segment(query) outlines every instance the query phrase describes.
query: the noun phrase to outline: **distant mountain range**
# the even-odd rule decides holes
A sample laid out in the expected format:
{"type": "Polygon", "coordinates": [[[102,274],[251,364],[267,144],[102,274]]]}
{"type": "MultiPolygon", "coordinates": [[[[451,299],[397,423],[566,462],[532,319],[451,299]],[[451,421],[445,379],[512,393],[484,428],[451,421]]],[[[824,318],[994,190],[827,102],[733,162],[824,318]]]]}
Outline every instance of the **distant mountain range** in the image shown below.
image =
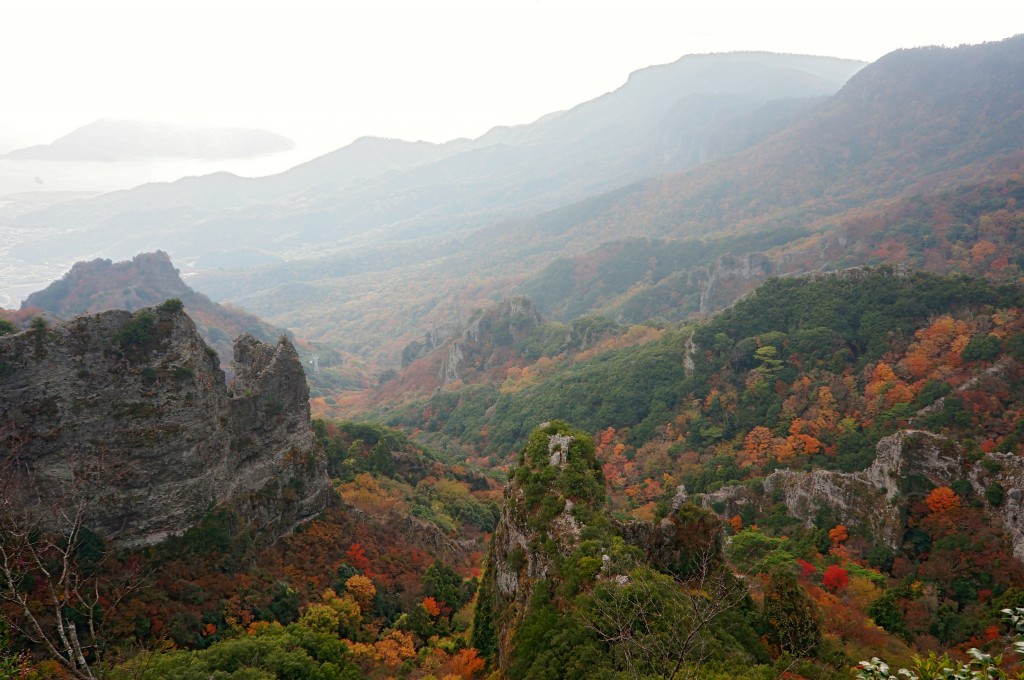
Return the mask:
{"type": "Polygon", "coordinates": [[[202,127],[149,121],[102,119],[78,128],[49,144],[26,147],[10,151],[3,158],[15,160],[110,161],[167,158],[180,158],[214,160],[241,158],[282,152],[294,148],[294,143],[283,136],[263,130],[227,127],[202,127]]]}
{"type": "Polygon", "coordinates": [[[975,47],[900,49],[870,65],[836,59],[755,53],[692,56],[635,73],[616,91],[525,126],[496,129],[478,139],[435,144],[365,139],[277,176],[249,180],[222,173],[69,202],[19,217],[15,226],[66,229],[59,242],[21,244],[10,255],[30,261],[102,255],[123,257],[160,247],[197,274],[189,281],[212,297],[240,304],[272,322],[385,365],[397,365],[404,344],[508,294],[528,293],[544,313],[560,320],[598,310],[631,322],[654,316],[672,319],[719,310],[768,275],[894,261],[904,252],[914,264],[943,272],[989,273],[957,254],[984,241],[1017,256],[1012,228],[986,239],[976,225],[994,210],[1005,209],[1024,155],[1024,35],[975,47]],[[907,214],[928,214],[910,207],[936,202],[965,206],[964,222],[934,245],[904,224],[907,214]],[[958,192],[990,196],[992,205],[958,199],[958,192]]]}
{"type": "MultiPolygon", "coordinates": [[[[22,226],[57,224],[75,231],[57,247],[69,259],[85,256],[125,257],[159,246],[180,260],[248,245],[293,258],[340,249],[468,232],[503,217],[532,214],[669,171],[685,168],[759,141],[838,89],[863,63],[829,58],[757,53],[687,56],[673,64],[638,71],[617,91],[525,126],[495,129],[477,140],[458,140],[440,145],[368,138],[276,176],[251,180],[220,174],[112,193],[93,201],[63,205],[21,219],[22,226]]],[[[12,254],[25,259],[55,256],[52,243],[40,248],[25,245],[12,254]]]]}
{"type": "MultiPolygon", "coordinates": [[[[943,245],[942,255],[916,236],[909,262],[940,272],[976,271],[972,265],[958,265],[950,258],[957,249],[972,248],[982,237],[977,225],[987,211],[1005,209],[1013,191],[1000,198],[999,187],[1011,182],[1024,160],[1024,81],[1024,36],[985,45],[898,51],[861,70],[836,95],[812,107],[761,142],[689,169],[644,180],[548,212],[495,222],[470,234],[439,239],[434,245],[390,243],[387,249],[345,253],[240,272],[202,272],[195,283],[215,297],[231,299],[277,322],[346,344],[356,352],[372,336],[393,362],[404,341],[502,295],[524,293],[534,296],[542,312],[560,318],[601,310],[634,321],[654,316],[679,318],[720,309],[768,275],[896,260],[877,251],[877,245],[891,236],[905,241],[913,232],[905,225],[907,210],[888,210],[888,205],[926,205],[933,202],[964,203],[955,196],[982,193],[992,199],[963,206],[964,240],[943,245]],[[660,242],[640,248],[619,248],[624,239],[656,237],[660,242]],[[319,314],[305,313],[289,300],[311,299],[319,314]],[[613,280],[616,292],[594,290],[598,278],[613,280]],[[616,304],[616,296],[629,292],[630,309],[616,304]],[[754,260],[736,256],[772,251],[754,260]],[[401,281],[401,286],[381,285],[384,279],[401,281]]],[[[1011,260],[1021,253],[1007,230],[990,243],[1006,243],[1011,260]]]]}

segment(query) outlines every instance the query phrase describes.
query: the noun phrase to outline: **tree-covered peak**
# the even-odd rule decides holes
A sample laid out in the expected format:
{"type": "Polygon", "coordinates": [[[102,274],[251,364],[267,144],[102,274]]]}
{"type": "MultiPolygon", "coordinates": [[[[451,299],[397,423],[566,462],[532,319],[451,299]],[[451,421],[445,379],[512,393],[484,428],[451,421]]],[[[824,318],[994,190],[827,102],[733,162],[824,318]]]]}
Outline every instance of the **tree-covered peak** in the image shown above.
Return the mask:
{"type": "Polygon", "coordinates": [[[578,504],[599,505],[605,501],[604,479],[591,436],[560,421],[553,421],[542,424],[531,434],[528,442],[520,453],[519,462],[514,478],[528,501],[538,501],[545,496],[563,498],[578,504]]]}

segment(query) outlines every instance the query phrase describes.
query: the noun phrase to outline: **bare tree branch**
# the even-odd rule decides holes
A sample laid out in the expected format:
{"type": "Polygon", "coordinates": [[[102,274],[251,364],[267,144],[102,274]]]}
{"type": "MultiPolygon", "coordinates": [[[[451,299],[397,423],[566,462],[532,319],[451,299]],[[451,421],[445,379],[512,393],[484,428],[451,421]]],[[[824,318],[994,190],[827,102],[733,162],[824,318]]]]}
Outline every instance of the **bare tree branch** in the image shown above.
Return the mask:
{"type": "Polygon", "coordinates": [[[109,548],[86,562],[82,554],[86,524],[92,503],[81,475],[74,470],[66,489],[56,498],[41,498],[32,473],[30,461],[23,460],[21,448],[25,443],[7,428],[0,431],[0,471],[0,604],[6,601],[9,625],[48,656],[62,665],[72,677],[93,680],[102,662],[103,632],[113,611],[128,595],[142,586],[143,580],[135,570],[104,570],[112,556],[109,548]]]}

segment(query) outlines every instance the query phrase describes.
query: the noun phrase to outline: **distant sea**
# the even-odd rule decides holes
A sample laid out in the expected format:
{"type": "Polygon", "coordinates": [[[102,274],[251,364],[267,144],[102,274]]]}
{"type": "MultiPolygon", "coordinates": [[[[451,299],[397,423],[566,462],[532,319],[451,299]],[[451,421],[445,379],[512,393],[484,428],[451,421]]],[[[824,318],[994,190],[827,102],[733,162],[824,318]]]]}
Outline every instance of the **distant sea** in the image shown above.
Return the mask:
{"type": "Polygon", "coordinates": [[[204,175],[224,171],[247,177],[255,177],[276,174],[315,157],[318,153],[297,147],[291,151],[249,158],[209,161],[172,158],[106,162],[80,161],[0,160],[0,200],[8,200],[11,194],[42,191],[51,192],[82,191],[104,192],[130,188],[149,182],[166,182],[189,176],[204,175]]]}
{"type": "Polygon", "coordinates": [[[266,176],[284,171],[321,154],[299,147],[287,152],[249,158],[214,161],[179,159],[157,159],[109,162],[74,161],[0,160],[0,308],[18,308],[24,298],[62,276],[75,263],[59,261],[29,263],[12,258],[8,254],[13,247],[21,243],[61,237],[59,231],[42,231],[13,227],[12,222],[15,217],[66,200],[82,199],[99,193],[128,189],[150,182],[169,182],[185,177],[227,172],[247,177],[266,176]]]}

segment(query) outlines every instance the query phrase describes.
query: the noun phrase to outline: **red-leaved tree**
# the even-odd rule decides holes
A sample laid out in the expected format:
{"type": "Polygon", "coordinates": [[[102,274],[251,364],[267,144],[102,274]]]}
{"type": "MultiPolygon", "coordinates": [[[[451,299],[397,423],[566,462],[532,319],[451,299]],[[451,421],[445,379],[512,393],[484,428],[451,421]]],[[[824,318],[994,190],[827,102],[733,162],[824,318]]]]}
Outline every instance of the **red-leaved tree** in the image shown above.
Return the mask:
{"type": "Polygon", "coordinates": [[[824,570],[822,582],[825,588],[834,593],[844,589],[848,586],[849,582],[848,571],[837,565],[830,565],[824,570]]]}

